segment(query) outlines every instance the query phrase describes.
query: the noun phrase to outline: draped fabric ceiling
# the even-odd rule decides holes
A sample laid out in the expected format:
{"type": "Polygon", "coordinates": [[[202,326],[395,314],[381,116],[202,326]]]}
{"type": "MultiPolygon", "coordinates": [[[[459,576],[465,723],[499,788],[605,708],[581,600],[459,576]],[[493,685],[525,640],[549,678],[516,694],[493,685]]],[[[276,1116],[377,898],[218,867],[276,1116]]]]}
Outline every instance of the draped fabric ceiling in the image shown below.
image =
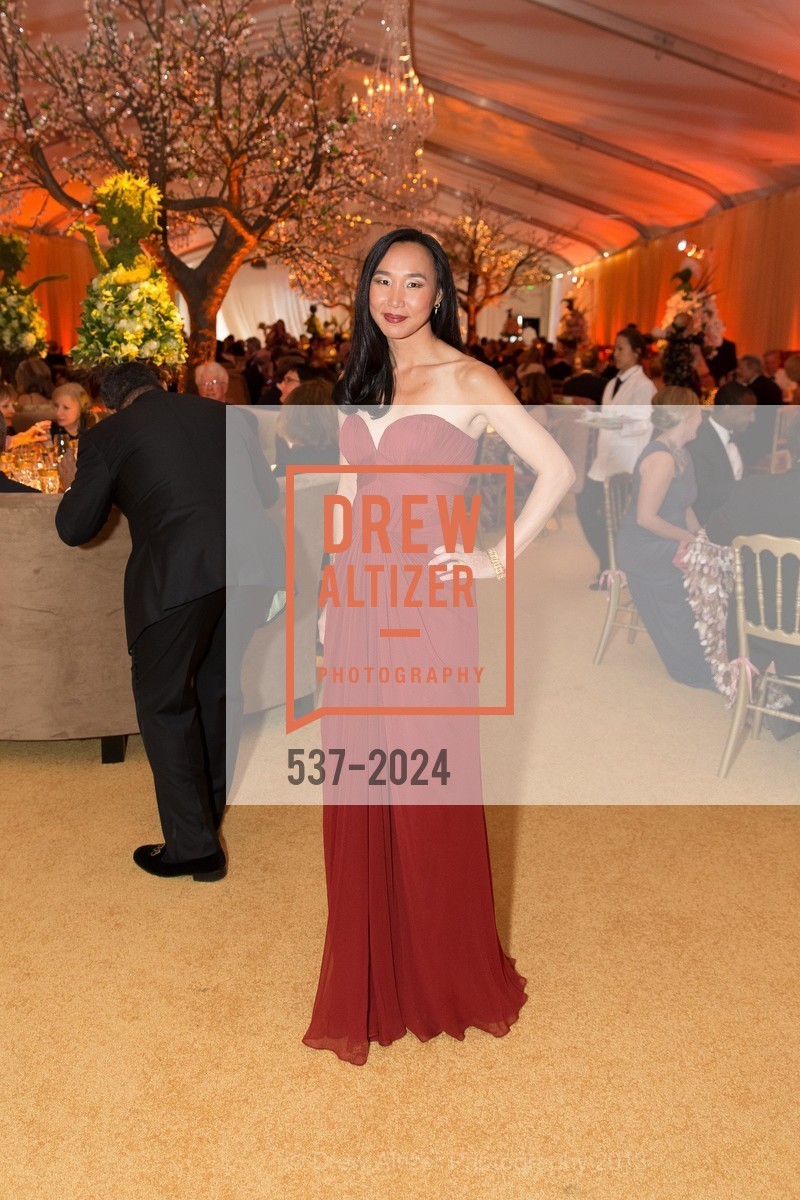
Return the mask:
{"type": "MultiPolygon", "coordinates": [[[[490,5],[473,0],[418,0],[412,8],[413,61],[423,81],[436,95],[436,123],[426,147],[424,163],[440,182],[438,207],[446,213],[458,213],[464,193],[477,186],[498,206],[519,217],[519,230],[555,239],[551,261],[555,273],[584,267],[596,336],[605,341],[619,324],[632,319],[647,329],[657,322],[680,260],[675,230],[683,230],[711,253],[720,307],[733,335],[751,350],[770,342],[787,347],[800,345],[800,315],[793,285],[800,268],[800,55],[792,0],[740,0],[722,8],[713,0],[652,0],[645,10],[633,0],[496,0],[490,5]]],[[[79,0],[40,0],[30,11],[29,24],[67,38],[79,37],[84,18],[79,0]]],[[[355,22],[355,48],[366,57],[381,45],[380,0],[368,0],[355,22]]],[[[249,0],[258,23],[270,24],[290,11],[288,4],[249,0]]]]}

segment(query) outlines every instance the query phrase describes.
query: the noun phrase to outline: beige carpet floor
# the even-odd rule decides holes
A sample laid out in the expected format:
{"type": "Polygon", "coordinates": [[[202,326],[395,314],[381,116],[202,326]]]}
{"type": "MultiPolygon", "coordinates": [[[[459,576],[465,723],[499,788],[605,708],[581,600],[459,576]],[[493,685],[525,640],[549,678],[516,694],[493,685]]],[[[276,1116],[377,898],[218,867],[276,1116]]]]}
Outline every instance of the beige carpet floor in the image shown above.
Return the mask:
{"type": "Polygon", "coordinates": [[[242,776],[270,769],[273,804],[232,806],[224,825],[232,868],[223,884],[152,880],[131,864],[131,848],[158,835],[150,776],[138,737],[123,765],[100,766],[97,742],[0,745],[5,850],[2,877],[2,1200],[263,1200],[384,1200],[788,1200],[800,1194],[797,1142],[799,896],[797,783],[800,739],[747,741],[726,782],[715,778],[728,718],[713,695],[685,693],[664,677],[648,643],[615,643],[601,669],[588,667],[604,599],[585,591],[588,563],[570,519],[532,550],[526,570],[543,603],[524,652],[530,659],[520,702],[530,710],[512,741],[511,762],[487,772],[488,799],[538,802],[488,807],[500,935],[529,981],[529,1002],[505,1040],[471,1030],[463,1043],[442,1037],[422,1046],[410,1035],[356,1069],[301,1044],[315,990],[325,919],[319,808],[288,803],[276,720],[254,722],[242,776]],[[545,575],[556,568],[573,583],[548,607],[545,575]]]}

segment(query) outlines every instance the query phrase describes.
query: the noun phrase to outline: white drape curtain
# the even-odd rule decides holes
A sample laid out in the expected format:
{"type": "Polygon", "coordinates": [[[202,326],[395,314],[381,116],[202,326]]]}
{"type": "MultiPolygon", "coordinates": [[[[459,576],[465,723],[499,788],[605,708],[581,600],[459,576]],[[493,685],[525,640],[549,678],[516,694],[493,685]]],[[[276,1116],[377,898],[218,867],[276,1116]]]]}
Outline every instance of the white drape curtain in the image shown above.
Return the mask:
{"type": "MultiPolygon", "coordinates": [[[[289,333],[297,337],[304,333],[310,310],[310,302],[301,293],[290,286],[288,271],[284,267],[270,263],[265,270],[246,265],[240,268],[231,285],[218,315],[217,336],[221,339],[230,333],[239,339],[259,335],[258,324],[262,322],[270,325],[279,319],[283,320],[289,333]]],[[[349,320],[343,308],[329,309],[316,301],[317,315],[322,324],[331,317],[340,324],[349,320]]],[[[185,326],[189,328],[188,311],[182,296],[178,295],[177,301],[185,326]]],[[[202,260],[204,251],[185,255],[185,260],[193,267],[202,260]]]]}

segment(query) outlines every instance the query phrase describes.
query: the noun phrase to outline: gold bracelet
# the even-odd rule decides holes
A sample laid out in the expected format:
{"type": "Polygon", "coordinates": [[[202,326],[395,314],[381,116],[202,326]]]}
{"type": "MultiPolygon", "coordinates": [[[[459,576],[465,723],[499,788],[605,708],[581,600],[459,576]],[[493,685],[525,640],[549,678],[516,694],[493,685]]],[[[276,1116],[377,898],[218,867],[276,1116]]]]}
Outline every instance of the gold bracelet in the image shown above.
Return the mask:
{"type": "Polygon", "coordinates": [[[497,552],[494,548],[488,548],[487,554],[498,580],[503,580],[506,576],[506,571],[501,561],[497,552]]]}

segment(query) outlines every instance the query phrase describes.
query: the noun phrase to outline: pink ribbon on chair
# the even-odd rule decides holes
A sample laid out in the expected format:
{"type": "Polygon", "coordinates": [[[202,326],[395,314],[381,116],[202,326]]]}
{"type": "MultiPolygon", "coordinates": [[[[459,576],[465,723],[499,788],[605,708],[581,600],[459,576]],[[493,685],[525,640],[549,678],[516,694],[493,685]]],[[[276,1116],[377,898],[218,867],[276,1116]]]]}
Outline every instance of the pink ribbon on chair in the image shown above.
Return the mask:
{"type": "MultiPolygon", "coordinates": [[[[730,661],[730,666],[733,667],[739,665],[744,668],[747,676],[749,697],[750,704],[753,700],[753,693],[752,688],[754,675],[760,675],[759,671],[749,659],[740,657],[730,661]]],[[[737,694],[740,675],[738,671],[733,679],[731,700],[733,700],[737,694]]]]}
{"type": "Polygon", "coordinates": [[[625,573],[619,570],[613,570],[607,569],[601,573],[599,580],[599,586],[601,590],[609,590],[614,579],[618,579],[622,587],[626,585],[627,581],[625,573]]]}

